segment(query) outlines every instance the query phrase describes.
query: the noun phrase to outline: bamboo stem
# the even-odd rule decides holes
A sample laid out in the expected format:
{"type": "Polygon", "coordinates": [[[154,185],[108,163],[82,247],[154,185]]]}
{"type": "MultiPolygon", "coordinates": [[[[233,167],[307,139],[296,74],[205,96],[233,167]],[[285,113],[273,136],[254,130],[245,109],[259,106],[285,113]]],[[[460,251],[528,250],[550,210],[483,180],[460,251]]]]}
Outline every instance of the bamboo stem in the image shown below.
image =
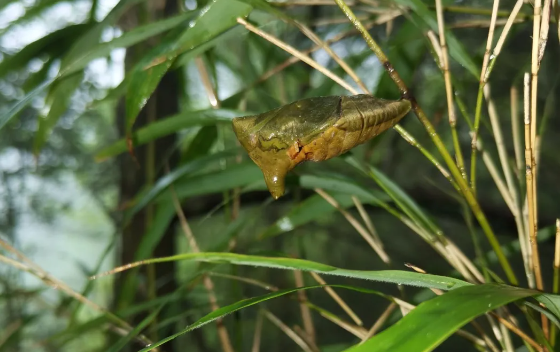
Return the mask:
{"type": "Polygon", "coordinates": [[[341,328],[349,332],[355,336],[361,339],[366,335],[367,331],[361,326],[354,325],[350,323],[343,320],[337,316],[307,301],[307,305],[312,309],[316,311],[324,318],[330,321],[341,328]]]}
{"type": "Polygon", "coordinates": [[[370,216],[369,216],[360,200],[355,196],[352,196],[352,198],[353,202],[357,209],[369,232],[375,241],[379,244],[381,248],[383,248],[383,244],[371,220],[370,216]]]}
{"type": "MultiPolygon", "coordinates": [[[[534,170],[535,165],[533,151],[534,146],[532,136],[532,118],[533,108],[529,114],[528,100],[529,90],[529,75],[526,73],[524,77],[525,107],[525,149],[526,175],[528,214],[528,221],[531,250],[531,256],[537,289],[542,291],[544,288],[541,271],[537,239],[537,222],[536,199],[535,190],[536,190],[534,170]]],[[[543,331],[548,339],[548,320],[545,315],[541,313],[541,320],[543,331]]]]}
{"type": "Polygon", "coordinates": [[[476,156],[477,148],[476,148],[481,116],[483,88],[487,80],[487,76],[486,72],[488,67],[488,63],[490,59],[490,51],[493,41],[495,26],[499,4],[499,0],[494,0],[491,18],[491,23],[489,29],[481,73],[477,98],[477,102],[475,111],[474,130],[471,147],[471,179],[470,177],[472,191],[476,194],[476,156]]]}
{"type": "Polygon", "coordinates": [[[460,188],[467,202],[471,208],[496,254],[501,265],[509,280],[512,284],[517,285],[518,282],[509,262],[505,256],[497,239],[486,217],[482,211],[473,193],[467,183],[463,178],[460,171],[456,165],[436,131],[424,112],[410,93],[408,88],[381,49],[369,33],[357,19],[349,7],[345,4],[343,0],[335,0],[338,5],[363,36],[370,49],[373,51],[401,92],[403,96],[411,101],[413,109],[439,151],[460,188]]]}
{"type": "Polygon", "coordinates": [[[512,86],[510,90],[511,117],[512,133],[514,148],[515,157],[517,170],[517,175],[520,180],[522,178],[523,162],[523,156],[521,150],[521,142],[519,129],[518,116],[519,116],[518,109],[518,91],[516,87],[512,86]]]}
{"type": "MultiPolygon", "coordinates": [[[[490,85],[486,84],[484,87],[484,93],[488,106],[488,111],[497,148],[500,161],[505,178],[508,190],[512,200],[515,205],[518,204],[518,193],[512,177],[511,170],[508,161],[508,155],[506,150],[496,108],[490,93],[490,85]]],[[[515,215],[516,210],[511,212],[515,215]]]]}
{"type": "MultiPolygon", "coordinates": [[[[201,252],[199,248],[193,233],[188,223],[173,187],[171,184],[170,189],[175,209],[180,222],[181,228],[193,252],[197,253],[201,252]]],[[[216,325],[223,352],[234,352],[233,346],[229,337],[227,330],[224,325],[222,318],[216,320],[216,325]]],[[[219,309],[214,289],[214,285],[212,279],[206,274],[203,279],[203,284],[207,291],[209,301],[212,311],[219,309]]]]}
{"type": "MultiPolygon", "coordinates": [[[[358,326],[362,326],[363,322],[357,315],[347,304],[331,287],[325,286],[324,289],[333,299],[348,315],[358,326]]],[[[322,285],[327,285],[326,281],[322,277],[316,273],[310,272],[312,276],[318,283],[322,285]]]]}
{"type": "Polygon", "coordinates": [[[384,250],[372,237],[368,232],[352,215],[342,208],[340,206],[337,201],[324,191],[324,190],[317,188],[313,189],[330,204],[337,209],[356,230],[366,241],[379,256],[385,264],[390,264],[390,258],[384,250]]]}
{"type": "Polygon", "coordinates": [[[449,124],[451,129],[452,136],[455,152],[457,166],[463,178],[467,181],[467,174],[465,168],[464,159],[461,150],[456,127],[457,119],[456,120],[455,108],[453,98],[453,91],[449,66],[448,48],[446,42],[445,36],[444,21],[441,0],[436,0],[436,9],[441,52],[441,56],[440,60],[444,78],[448,111],[449,124]]]}
{"type": "Polygon", "coordinates": [[[373,337],[375,333],[379,330],[390,316],[393,311],[397,306],[395,302],[391,302],[375,322],[371,328],[367,333],[362,339],[361,343],[362,343],[373,337]]]}
{"type": "MultiPolygon", "coordinates": [[[[305,331],[306,335],[309,339],[310,344],[316,345],[316,335],[314,326],[313,321],[309,307],[305,304],[308,302],[307,296],[304,289],[297,292],[298,299],[300,303],[300,308],[303,324],[305,331]]],[[[303,276],[301,270],[293,270],[294,275],[296,287],[301,287],[305,286],[303,276]]]]}
{"type": "Polygon", "coordinates": [[[532,346],[538,351],[541,352],[545,352],[544,348],[529,336],[517,327],[507,320],[503,318],[497,314],[493,312],[490,312],[491,315],[495,317],[498,321],[525,341],[532,346]]]}
{"type": "Polygon", "coordinates": [[[268,310],[263,310],[264,316],[281,330],[289,337],[300,347],[306,352],[314,352],[307,342],[302,338],[293,330],[290,328],[277,317],[268,310]]]}
{"type": "Polygon", "coordinates": [[[256,324],[253,339],[253,343],[252,347],[251,352],[260,352],[260,345],[262,333],[263,318],[263,314],[260,310],[257,317],[256,324]]]}

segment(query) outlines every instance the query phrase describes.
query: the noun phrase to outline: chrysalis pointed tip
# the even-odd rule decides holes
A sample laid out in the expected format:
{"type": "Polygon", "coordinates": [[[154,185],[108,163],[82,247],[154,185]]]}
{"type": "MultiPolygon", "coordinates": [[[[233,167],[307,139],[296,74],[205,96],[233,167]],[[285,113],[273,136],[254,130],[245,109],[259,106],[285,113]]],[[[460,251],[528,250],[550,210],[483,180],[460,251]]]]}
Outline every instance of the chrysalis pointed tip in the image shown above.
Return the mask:
{"type": "Polygon", "coordinates": [[[283,196],[285,191],[285,174],[282,175],[278,174],[264,174],[265,181],[268,189],[274,199],[276,200],[283,196]]]}

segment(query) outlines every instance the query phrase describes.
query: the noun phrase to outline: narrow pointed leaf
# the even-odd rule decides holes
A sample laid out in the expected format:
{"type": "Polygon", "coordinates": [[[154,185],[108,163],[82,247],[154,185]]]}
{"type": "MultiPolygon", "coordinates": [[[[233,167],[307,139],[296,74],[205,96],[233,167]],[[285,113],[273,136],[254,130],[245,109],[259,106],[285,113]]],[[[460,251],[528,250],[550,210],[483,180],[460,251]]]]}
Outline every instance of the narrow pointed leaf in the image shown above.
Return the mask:
{"type": "Polygon", "coordinates": [[[362,166],[353,156],[346,159],[351,165],[364,172],[368,175],[388,194],[404,213],[419,225],[435,235],[441,233],[441,231],[437,225],[431,220],[414,200],[410,197],[395,183],[377,169],[371,166],[362,166]]]}
{"type": "Polygon", "coordinates": [[[49,106],[49,111],[45,117],[39,120],[39,126],[37,135],[35,136],[33,148],[35,155],[39,153],[53,128],[67,108],[73,91],[78,88],[82,80],[84,74],[82,70],[74,70],[73,73],[65,76],[64,73],[69,65],[82,56],[93,44],[98,42],[102,32],[107,26],[113,24],[128,7],[130,5],[141,0],[121,0],[104,19],[76,39],[74,44],[62,58],[60,71],[56,81],[52,87],[47,98],[47,102],[49,106]]]}
{"type": "Polygon", "coordinates": [[[51,33],[26,46],[14,55],[5,57],[0,64],[0,79],[10,72],[24,68],[31,60],[40,56],[46,55],[50,58],[55,58],[60,56],[65,48],[72,44],[72,42],[87,30],[91,28],[92,24],[78,24],[65,27],[57,31],[51,33]]]}
{"type": "Polygon", "coordinates": [[[136,201],[131,209],[125,214],[125,219],[129,219],[167,188],[181,177],[205,167],[209,164],[216,163],[224,158],[234,156],[238,150],[233,149],[219,153],[213,154],[196,159],[183,165],[160,178],[152,188],[151,188],[136,201]]]}
{"type": "Polygon", "coordinates": [[[52,79],[44,82],[40,85],[27,94],[19,101],[12,106],[7,112],[3,113],[0,117],[0,130],[14,117],[37,97],[44,92],[49,85],[54,81],[52,79]]]}
{"type": "Polygon", "coordinates": [[[140,111],[144,106],[164,75],[175,61],[179,54],[196,48],[237,24],[236,18],[247,16],[253,8],[234,0],[214,0],[207,7],[200,11],[200,15],[191,22],[188,29],[177,38],[171,38],[156,48],[135,66],[132,73],[127,92],[126,103],[126,134],[130,137],[134,123],[140,111]]]}
{"type": "MultiPolygon", "coordinates": [[[[288,213],[280,218],[272,225],[265,230],[259,237],[262,239],[275,236],[294,230],[294,229],[317,219],[322,218],[337,211],[335,208],[319,195],[315,194],[307,198],[303,201],[290,209],[288,213]]],[[[353,203],[350,195],[342,193],[334,193],[329,193],[339,204],[344,209],[350,207],[353,203]]]]}
{"type": "Polygon", "coordinates": [[[230,253],[215,253],[208,252],[204,253],[188,253],[167,257],[150,259],[128,265],[126,269],[143,265],[174,261],[193,261],[215,263],[225,263],[258,267],[263,267],[279,269],[309,271],[324,274],[359,279],[414,286],[420,287],[437,288],[443,290],[448,290],[455,289],[459,287],[471,285],[470,283],[453,278],[435,275],[404,271],[392,270],[369,271],[363,270],[353,270],[343,269],[320,263],[307,260],[291,258],[258,256],[230,253]]]}
{"type": "Polygon", "coordinates": [[[423,352],[431,351],[465,324],[478,316],[507,304],[523,298],[538,295],[537,291],[509,286],[493,284],[475,285],[461,287],[425,302],[419,305],[394,325],[362,344],[346,350],[348,352],[363,352],[367,351],[386,352],[423,352]]]}
{"type": "MultiPolygon", "coordinates": [[[[354,206],[352,196],[356,196],[362,203],[376,205],[380,202],[380,197],[387,201],[387,196],[383,194],[377,194],[366,189],[354,181],[338,175],[323,175],[302,175],[300,178],[300,185],[305,188],[311,189],[320,188],[328,192],[338,203],[344,209],[354,206]]],[[[278,235],[292,230],[316,219],[323,218],[327,214],[337,211],[331,204],[318,195],[313,195],[294,207],[284,216],[279,219],[262,233],[259,237],[264,238],[278,235]]]]}
{"type": "Polygon", "coordinates": [[[107,348],[106,352],[118,352],[122,350],[130,341],[138,335],[151,323],[152,323],[159,313],[163,305],[161,305],[156,309],[154,310],[138,324],[127,334],[119,339],[119,340],[108,349],[107,348]]]}
{"type": "Polygon", "coordinates": [[[34,138],[33,150],[35,155],[38,155],[53,128],[64,113],[75,90],[80,84],[84,76],[83,72],[76,72],[76,73],[63,79],[59,79],[51,87],[49,94],[50,108],[46,116],[39,118],[39,126],[34,138]]]}
{"type": "Polygon", "coordinates": [[[169,30],[177,26],[186,21],[194,15],[190,12],[188,12],[142,26],[136,28],[123,34],[119,37],[107,42],[92,46],[78,56],[73,58],[67,65],[61,73],[61,76],[65,76],[84,68],[91,60],[109,55],[114,49],[121,48],[126,48],[156,35],[169,30]]]}
{"type": "MultiPolygon", "coordinates": [[[[183,129],[198,126],[211,126],[220,123],[230,122],[233,118],[238,116],[242,113],[236,110],[222,109],[213,109],[211,110],[189,111],[158,120],[135,131],[131,135],[135,145],[142,145],[157,139],[177,132],[183,129]]],[[[127,151],[126,140],[123,138],[99,151],[95,157],[98,162],[127,151]]]]}
{"type": "MultiPolygon", "coordinates": [[[[183,198],[203,195],[208,194],[219,193],[239,187],[245,187],[258,185],[258,188],[252,186],[251,190],[265,190],[266,188],[262,179],[262,174],[256,165],[248,161],[238,164],[232,164],[223,170],[219,170],[197,175],[193,177],[183,179],[177,182],[175,189],[179,198],[183,198]]],[[[170,194],[164,194],[157,200],[166,202],[170,200],[170,194]]],[[[239,149],[236,153],[240,153],[239,149]]]]}
{"type": "MultiPolygon", "coordinates": [[[[303,290],[326,287],[321,285],[322,286],[308,286],[282,290],[270,293],[260,296],[242,300],[230,305],[218,309],[208,314],[179,332],[163,339],[152,345],[140,350],[140,352],[147,352],[172,340],[183,334],[187,333],[213,321],[240,310],[266,301],[303,290]]],[[[331,287],[348,289],[356,291],[384,296],[384,295],[376,291],[362,289],[344,285],[326,285],[331,287]]]]}

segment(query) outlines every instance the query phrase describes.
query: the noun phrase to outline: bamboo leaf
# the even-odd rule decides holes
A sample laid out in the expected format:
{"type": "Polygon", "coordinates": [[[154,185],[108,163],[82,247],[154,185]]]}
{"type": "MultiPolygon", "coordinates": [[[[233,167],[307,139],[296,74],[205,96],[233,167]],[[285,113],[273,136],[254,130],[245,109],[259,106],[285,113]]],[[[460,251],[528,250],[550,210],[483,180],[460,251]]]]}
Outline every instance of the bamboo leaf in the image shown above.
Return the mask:
{"type": "Polygon", "coordinates": [[[24,96],[21,100],[16,103],[5,113],[0,116],[0,129],[2,129],[7,123],[36,98],[54,81],[52,79],[44,82],[40,85],[24,96]]]}
{"type": "Polygon", "coordinates": [[[374,167],[361,165],[355,158],[350,157],[346,160],[353,166],[369,175],[393,200],[403,212],[419,225],[434,234],[439,234],[442,232],[439,228],[425,213],[415,201],[411,198],[396,184],[374,167]]]}
{"type": "Polygon", "coordinates": [[[122,350],[126,345],[128,343],[135,337],[141,333],[143,329],[144,329],[156,318],[160,311],[163,306],[164,305],[160,305],[157,309],[154,310],[138,324],[127,334],[121,338],[106,351],[109,352],[117,352],[122,350]]]}
{"type": "MultiPolygon", "coordinates": [[[[220,123],[230,122],[235,117],[239,116],[241,112],[235,110],[223,109],[210,109],[212,110],[189,111],[158,120],[139,129],[133,132],[131,136],[136,146],[145,144],[157,139],[184,129],[197,126],[211,126],[220,123]]],[[[99,151],[94,158],[99,162],[127,151],[126,140],[123,138],[99,151]]]]}
{"type": "Polygon", "coordinates": [[[40,152],[54,126],[66,110],[66,109],[74,91],[80,84],[84,76],[83,72],[76,72],[76,73],[61,80],[58,80],[52,85],[47,98],[50,108],[46,116],[39,118],[39,126],[34,139],[33,150],[36,157],[40,152]]]}
{"type": "Polygon", "coordinates": [[[236,17],[246,17],[253,8],[234,0],[215,0],[199,12],[199,16],[191,22],[188,29],[182,33],[176,38],[172,37],[157,47],[149,54],[144,57],[133,69],[127,91],[126,102],[126,136],[131,139],[132,128],[137,117],[163,76],[181,53],[194,49],[236,25],[236,17]]]}
{"type": "Polygon", "coordinates": [[[91,28],[92,24],[77,24],[65,27],[57,31],[51,33],[26,46],[14,55],[5,57],[0,64],[0,78],[4,77],[8,72],[18,70],[24,67],[34,58],[44,55],[48,55],[50,59],[59,57],[69,45],[87,30],[91,28]]]}
{"type": "MultiPolygon", "coordinates": [[[[266,190],[261,171],[252,162],[242,162],[244,163],[228,165],[225,169],[197,175],[193,177],[185,178],[177,182],[175,189],[179,198],[183,198],[222,192],[238,187],[245,187],[252,186],[250,190],[266,190]]],[[[157,201],[170,201],[169,194],[162,194],[157,201]]]]}
{"type": "Polygon", "coordinates": [[[460,287],[428,301],[424,302],[419,305],[394,325],[362,344],[346,350],[348,352],[363,352],[367,351],[386,352],[432,351],[448,337],[465,324],[478,316],[507,304],[523,298],[538,295],[538,291],[497,284],[485,284],[460,287]]]}
{"type": "Polygon", "coordinates": [[[91,60],[108,55],[115,49],[120,48],[126,48],[166,31],[178,26],[182,23],[186,22],[189,18],[193,17],[193,13],[188,12],[179,15],[138,27],[130,31],[125,33],[121,36],[110,41],[93,46],[91,46],[86,50],[69,62],[59,76],[66,76],[84,68],[91,60]]]}
{"type": "MultiPolygon", "coordinates": [[[[363,203],[375,205],[379,204],[379,197],[384,198],[388,198],[383,194],[377,194],[367,190],[354,181],[340,175],[302,175],[300,178],[300,186],[311,189],[320,188],[326,191],[334,198],[343,209],[353,206],[352,196],[356,196],[363,203]]],[[[261,234],[259,238],[265,238],[275,236],[292,230],[307,223],[323,217],[338,210],[318,195],[313,195],[290,209],[288,213],[279,219],[261,234]]]]}
{"type": "MultiPolygon", "coordinates": [[[[140,352],[152,351],[153,349],[182,335],[227,315],[248,307],[276,298],[303,290],[318,288],[321,288],[325,286],[307,286],[277,291],[260,296],[242,300],[230,305],[218,309],[208,314],[179,332],[163,339],[139,351],[140,352]]],[[[376,291],[367,290],[344,285],[327,285],[331,287],[348,289],[365,293],[376,294],[382,296],[386,296],[376,291]]]]}
{"type": "Polygon", "coordinates": [[[153,187],[143,194],[141,194],[138,200],[134,202],[133,208],[126,212],[125,219],[131,219],[134,214],[135,214],[144,207],[172,184],[180,178],[192,172],[194,172],[205,167],[210,164],[218,162],[224,158],[234,156],[238,150],[233,149],[219,153],[213,154],[196,159],[181,166],[173,170],[158,180],[153,187]]]}
{"type": "Polygon", "coordinates": [[[543,295],[536,296],[535,299],[545,305],[547,309],[553,313],[557,318],[560,318],[560,296],[556,295],[546,294],[541,294],[543,295]]]}
{"type": "MultiPolygon", "coordinates": [[[[280,218],[263,232],[259,237],[262,239],[279,235],[293,230],[298,227],[315,220],[323,217],[336,211],[336,209],[318,194],[316,194],[307,198],[303,201],[290,209],[288,213],[280,218]]],[[[339,204],[344,209],[354,205],[350,195],[343,193],[329,193],[339,204]]]]}
{"type": "Polygon", "coordinates": [[[39,126],[37,135],[35,136],[33,148],[35,155],[39,154],[42,147],[59,119],[66,110],[72,94],[74,90],[78,88],[83,78],[83,70],[74,70],[73,73],[66,75],[64,73],[69,65],[79,59],[83,53],[88,51],[92,44],[98,42],[102,32],[107,25],[110,25],[119,18],[122,13],[132,4],[142,0],[121,0],[105,18],[83,34],[74,43],[62,59],[60,71],[54,84],[50,90],[47,99],[49,110],[45,118],[39,118],[39,126]]]}
{"type": "Polygon", "coordinates": [[[214,144],[218,136],[218,131],[217,126],[213,125],[211,126],[203,126],[196,134],[184,152],[181,158],[183,162],[184,161],[192,160],[205,155],[209,154],[210,150],[214,144]]]}
{"type": "Polygon", "coordinates": [[[179,254],[174,256],[149,259],[134,263],[128,264],[125,269],[128,269],[143,265],[174,261],[191,261],[215,263],[227,263],[231,264],[280,269],[309,271],[327,275],[331,275],[366,280],[420,287],[436,288],[443,290],[450,290],[465,286],[471,285],[470,283],[453,278],[435,275],[412,272],[393,270],[367,271],[365,270],[353,270],[343,269],[320,263],[307,260],[291,258],[258,256],[230,253],[216,253],[206,252],[204,253],[193,253],[179,254]]]}

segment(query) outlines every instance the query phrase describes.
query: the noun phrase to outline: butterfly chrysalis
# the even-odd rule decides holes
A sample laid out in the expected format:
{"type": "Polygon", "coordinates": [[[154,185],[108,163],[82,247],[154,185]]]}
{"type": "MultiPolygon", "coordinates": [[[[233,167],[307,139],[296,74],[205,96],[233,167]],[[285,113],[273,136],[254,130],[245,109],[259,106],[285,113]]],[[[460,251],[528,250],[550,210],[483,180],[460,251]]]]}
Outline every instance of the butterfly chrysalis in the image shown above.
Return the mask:
{"type": "Polygon", "coordinates": [[[352,96],[333,96],[302,99],[267,112],[257,115],[233,118],[233,129],[238,139],[249,155],[262,171],[268,188],[273,197],[277,199],[284,194],[285,175],[298,164],[306,160],[317,161],[326,160],[342,154],[352,148],[367,141],[392,127],[407,114],[411,107],[409,100],[387,100],[368,95],[356,95],[352,96]]]}

